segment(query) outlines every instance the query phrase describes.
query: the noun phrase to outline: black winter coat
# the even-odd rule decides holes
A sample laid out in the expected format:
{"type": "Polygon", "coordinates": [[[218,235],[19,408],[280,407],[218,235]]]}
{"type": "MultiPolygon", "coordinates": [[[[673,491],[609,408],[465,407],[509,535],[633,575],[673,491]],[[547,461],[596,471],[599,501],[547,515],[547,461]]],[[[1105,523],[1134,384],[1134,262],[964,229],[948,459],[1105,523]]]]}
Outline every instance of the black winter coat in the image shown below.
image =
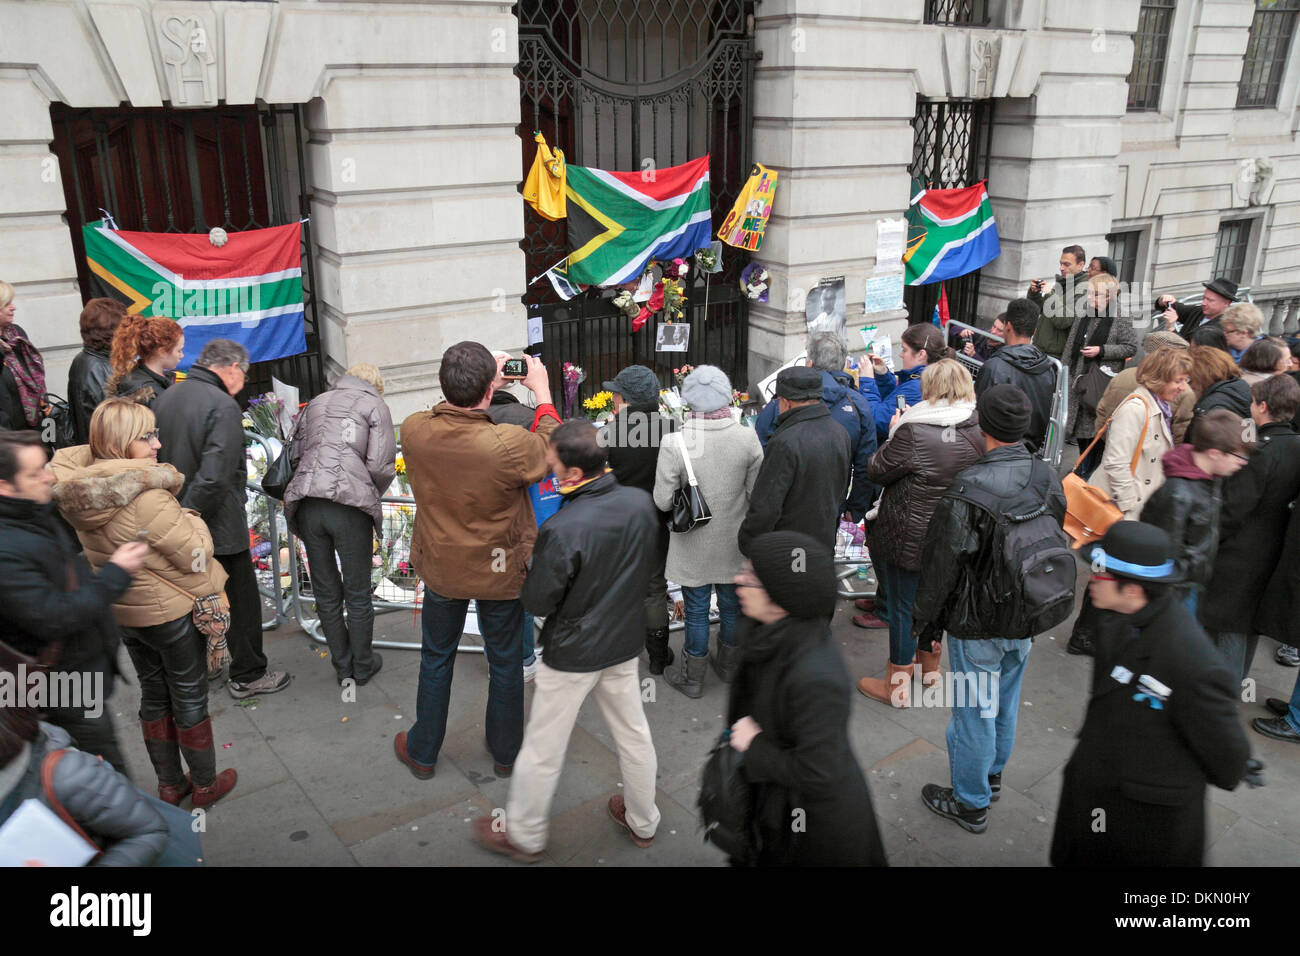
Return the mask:
{"type": "Polygon", "coordinates": [[[1292,646],[1300,646],[1300,499],[1292,502],[1281,557],[1272,575],[1256,614],[1253,630],[1292,646]]]}
{"type": "Polygon", "coordinates": [[[138,365],[120,380],[117,386],[117,396],[129,398],[152,409],[157,398],[175,382],[171,375],[158,375],[144,365],[138,365]]]}
{"type": "Polygon", "coordinates": [[[848,722],[851,710],[852,687],[841,657],[832,642],[828,621],[788,618],[766,626],[743,618],[738,641],[741,663],[729,695],[728,726],[748,715],[762,728],[744,754],[742,768],[747,780],[756,787],[755,817],[759,841],[757,864],[761,866],[885,866],[886,860],[866,781],[849,745],[848,722]]]}
{"type": "Polygon", "coordinates": [[[1104,614],[1098,622],[1091,696],[1077,746],[1065,769],[1050,858],[1055,866],[1198,866],[1203,864],[1205,837],[1205,790],[1207,782],[1227,790],[1235,788],[1245,773],[1250,750],[1238,716],[1236,681],[1205,634],[1182,605],[1167,593],[1133,615],[1104,614]],[[1156,694],[1145,693],[1139,683],[1145,676],[1154,679],[1156,694]],[[1099,810],[1104,811],[1104,829],[1097,826],[1099,810]]]}
{"type": "Polygon", "coordinates": [[[532,554],[532,561],[520,597],[527,612],[546,619],[539,640],[548,667],[567,672],[594,672],[631,660],[641,652],[645,642],[644,606],[659,521],[650,495],[640,489],[621,486],[612,474],[607,473],[566,494],[561,509],[541,526],[532,554]]]}
{"type": "Polygon", "coordinates": [[[60,669],[106,673],[106,694],[111,693],[120,639],[111,606],[128,589],[132,578],[117,565],[109,563],[96,575],[51,503],[42,505],[23,499],[0,496],[0,585],[4,594],[0,606],[0,638],[23,653],[39,659],[59,648],[55,661],[60,669]]]}
{"type": "Polygon", "coordinates": [[[89,421],[96,407],[103,400],[105,385],[111,374],[108,351],[100,351],[83,348],[73,360],[69,372],[69,378],[66,397],[71,411],[75,439],[73,444],[87,444],[89,440],[89,421]]]}
{"type": "Polygon", "coordinates": [[[1044,475],[1051,489],[1047,503],[1051,513],[1063,527],[1067,504],[1060,479],[1046,462],[1031,457],[1021,442],[987,451],[976,463],[958,474],[939,503],[926,532],[919,582],[913,609],[913,633],[926,651],[943,630],[956,639],[1008,638],[1006,619],[1019,613],[987,600],[982,562],[992,556],[990,546],[997,525],[992,514],[952,495],[965,485],[989,491],[1005,502],[1007,512],[1027,512],[1043,504],[1028,493],[1036,471],[1044,475]]]}
{"type": "Polygon", "coordinates": [[[210,528],[216,555],[238,554],[249,549],[248,529],[245,508],[247,478],[241,410],[219,378],[207,368],[194,367],[186,380],[167,389],[155,399],[153,407],[162,447],[158,454],[159,462],[173,465],[186,479],[179,497],[182,507],[197,510],[210,528]]]}
{"type": "Polygon", "coordinates": [[[1057,370],[1049,358],[1036,346],[1031,344],[1003,345],[983,364],[975,381],[975,390],[978,397],[995,384],[1010,384],[1016,386],[1029,398],[1031,409],[1030,425],[1024,439],[1024,446],[1034,455],[1042,448],[1045,441],[1057,386],[1057,370]]]}
{"type": "Polygon", "coordinates": [[[1139,520],[1163,529],[1170,535],[1174,548],[1176,570],[1182,578],[1178,591],[1185,594],[1195,588],[1203,588],[1209,583],[1219,543],[1219,518],[1221,507],[1221,479],[1203,480],[1169,476],[1144,505],[1139,520]]]}
{"type": "Polygon", "coordinates": [[[776,530],[795,530],[809,535],[830,547],[834,546],[839,519],[849,483],[852,448],[848,433],[833,419],[825,404],[819,403],[791,409],[779,417],[777,428],[766,448],[764,459],[751,495],[749,510],[738,532],[738,543],[741,553],[748,555],[750,542],[759,535],[776,530]]]}
{"type": "Polygon", "coordinates": [[[1281,557],[1292,503],[1300,492],[1300,437],[1288,422],[1267,424],[1258,430],[1258,444],[1248,463],[1224,482],[1220,526],[1220,542],[1211,578],[1198,602],[1199,621],[1211,632],[1247,632],[1281,557]]]}
{"type": "MultiPolygon", "coordinates": [[[[0,428],[11,430],[34,430],[27,424],[16,379],[7,365],[0,361],[0,428]]],[[[19,326],[14,326],[23,337],[27,338],[25,331],[19,326]]],[[[0,351],[0,359],[4,356],[0,351]]]]}
{"type": "Polygon", "coordinates": [[[1250,407],[1253,400],[1249,384],[1241,377],[1212,383],[1198,399],[1193,408],[1193,422],[1200,416],[1214,409],[1226,408],[1246,420],[1251,416],[1250,407]]]}
{"type": "MultiPolygon", "coordinates": [[[[655,404],[629,404],[620,409],[611,421],[602,426],[600,438],[607,450],[609,466],[621,486],[642,489],[653,496],[659,451],[663,437],[676,431],[676,421],[659,413],[659,405],[655,404]]],[[[666,554],[668,539],[667,521],[670,513],[657,510],[662,530],[658,547],[661,554],[666,554]]]]}
{"type": "Polygon", "coordinates": [[[492,421],[498,424],[514,424],[530,430],[536,414],[536,409],[522,404],[514,395],[504,391],[495,391],[492,398],[487,412],[492,421]]]}
{"type": "Polygon", "coordinates": [[[57,750],[66,750],[55,766],[51,787],[55,797],[71,817],[103,851],[89,866],[151,866],[162,856],[168,845],[169,831],[168,824],[143,793],[105,761],[73,748],[70,736],[59,727],[42,722],[40,735],[30,746],[26,770],[8,794],[0,793],[0,825],[26,799],[33,798],[52,809],[41,780],[41,769],[46,755],[57,750]]]}

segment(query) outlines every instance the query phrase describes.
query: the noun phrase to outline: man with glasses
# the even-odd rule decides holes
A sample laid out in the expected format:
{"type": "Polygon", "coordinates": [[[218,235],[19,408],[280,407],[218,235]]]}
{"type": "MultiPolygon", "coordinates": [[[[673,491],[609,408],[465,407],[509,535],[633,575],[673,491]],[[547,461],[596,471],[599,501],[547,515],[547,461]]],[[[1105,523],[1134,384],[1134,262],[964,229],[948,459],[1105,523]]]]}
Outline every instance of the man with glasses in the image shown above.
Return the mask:
{"type": "Polygon", "coordinates": [[[1137,521],[1120,521],[1080,556],[1091,565],[1089,592],[1094,606],[1109,612],[1098,627],[1091,696],[1075,752],[1066,766],[1050,858],[1055,866],[1201,866],[1205,847],[1205,790],[1207,782],[1230,791],[1244,778],[1259,783],[1249,762],[1250,749],[1237,714],[1236,679],[1171,588],[1182,579],[1170,537],[1161,529],[1137,521]]]}
{"type": "Polygon", "coordinates": [[[237,699],[279,692],[292,680],[287,672],[268,669],[262,641],[262,603],[252,565],[246,511],[246,471],[241,410],[234,396],[244,389],[250,355],[243,345],[227,339],[212,339],[204,347],[185,380],[159,394],[153,406],[162,445],[157,460],[174,466],[186,479],[178,497],[182,506],[198,511],[212,534],[215,555],[228,574],[226,589],[232,619],[227,637],[231,658],[228,690],[237,699]]]}

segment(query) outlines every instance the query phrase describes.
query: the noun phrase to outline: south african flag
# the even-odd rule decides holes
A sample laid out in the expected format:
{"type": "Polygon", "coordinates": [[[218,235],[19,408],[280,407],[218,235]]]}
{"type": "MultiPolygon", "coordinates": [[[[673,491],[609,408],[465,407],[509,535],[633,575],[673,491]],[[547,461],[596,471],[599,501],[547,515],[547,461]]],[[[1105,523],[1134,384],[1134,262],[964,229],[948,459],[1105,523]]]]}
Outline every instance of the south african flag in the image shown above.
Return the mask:
{"type": "Polygon", "coordinates": [[[711,220],[709,182],[709,154],[684,164],[664,169],[618,172],[569,165],[566,183],[569,254],[567,277],[573,283],[601,286],[619,285],[639,279],[649,259],[684,258],[711,244],[711,220]]]}
{"type": "Polygon", "coordinates": [[[187,369],[209,340],[226,337],[247,347],[253,363],[306,352],[301,261],[301,223],[230,233],[225,246],[214,247],[207,234],[147,233],[110,229],[101,220],[82,227],[87,261],[98,294],[124,300],[130,313],[172,318],[186,330],[183,369],[187,369]]]}
{"type": "Polygon", "coordinates": [[[978,269],[1000,255],[1000,243],[985,181],[966,188],[923,190],[913,199],[906,216],[909,227],[907,248],[903,256],[907,285],[920,285],[957,278],[978,269]]]}

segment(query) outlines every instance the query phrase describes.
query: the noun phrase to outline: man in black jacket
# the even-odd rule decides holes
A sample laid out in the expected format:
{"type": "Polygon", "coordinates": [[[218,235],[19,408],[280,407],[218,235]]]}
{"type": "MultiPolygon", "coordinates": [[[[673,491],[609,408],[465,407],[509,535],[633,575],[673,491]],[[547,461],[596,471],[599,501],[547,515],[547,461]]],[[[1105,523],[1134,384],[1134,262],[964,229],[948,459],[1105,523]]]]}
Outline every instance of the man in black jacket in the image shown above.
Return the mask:
{"type": "Polygon", "coordinates": [[[939,633],[946,630],[954,692],[947,741],[952,787],[925,784],[921,795],[926,807],[973,833],[985,832],[989,802],[999,797],[1002,773],[1014,746],[1021,683],[1033,636],[1005,636],[1010,623],[1020,616],[1017,607],[989,600],[988,561],[1003,558],[996,542],[997,520],[992,513],[957,495],[968,487],[997,500],[1003,514],[1029,514],[1044,507],[1060,525],[1064,522],[1066,503],[1060,479],[1046,462],[1032,458],[1020,439],[1031,421],[1030,401],[1020,389],[1004,384],[991,387],[978,398],[977,412],[987,451],[976,463],[958,474],[939,504],[926,532],[919,584],[913,609],[913,630],[920,650],[930,651],[939,633]]]}
{"type": "Polygon", "coordinates": [[[1207,782],[1229,791],[1247,774],[1249,748],[1237,711],[1236,681],[1199,626],[1168,588],[1180,578],[1169,537],[1158,527],[1124,520],[1112,526],[1097,545],[1087,549],[1092,568],[1089,590],[1094,605],[1109,612],[1098,624],[1091,696],[1075,752],[1066,766],[1050,858],[1056,866],[1200,866],[1203,861],[1205,837],[1205,788],[1207,782]]]}
{"type": "Polygon", "coordinates": [[[1239,298],[1239,289],[1236,283],[1225,277],[1216,277],[1210,282],[1202,284],[1206,290],[1200,304],[1186,304],[1177,302],[1172,295],[1163,295],[1157,298],[1157,307],[1164,309],[1162,317],[1166,331],[1177,331],[1182,338],[1191,341],[1192,334],[1204,325],[1219,324],[1224,311],[1239,298]]]}
{"type": "Polygon", "coordinates": [[[547,458],[566,503],[541,527],[520,599],[530,613],[547,618],[541,636],[543,654],[535,681],[536,688],[522,749],[515,764],[503,827],[493,815],[475,821],[475,839],[487,848],[525,862],[536,862],[546,846],[550,808],[573,727],[584,699],[593,693],[617,745],[625,789],[609,800],[609,812],[639,847],[649,847],[661,818],[655,803],[656,754],[642,706],[637,661],[642,644],[641,611],[658,518],[651,497],[643,490],[621,486],[606,467],[606,451],[586,421],[569,421],[552,432],[547,458]]]}
{"type": "MultiPolygon", "coordinates": [[[[653,493],[659,449],[663,437],[675,430],[675,422],[659,413],[659,382],[654,372],[646,366],[634,365],[622,369],[614,379],[603,383],[602,388],[613,395],[614,418],[598,432],[598,441],[607,450],[609,466],[620,484],[653,493]]],[[[650,573],[644,605],[645,637],[649,674],[657,675],[674,662],[674,654],[669,647],[669,620],[667,607],[665,569],[669,539],[667,512],[657,512],[660,520],[654,542],[650,573]]]]}
{"type": "Polygon", "coordinates": [[[186,379],[158,394],[153,406],[162,446],[157,460],[174,466],[185,478],[179,498],[182,507],[198,510],[212,534],[215,556],[229,575],[226,590],[232,616],[227,638],[231,658],[228,689],[232,697],[239,699],[278,692],[290,683],[290,674],[268,669],[263,649],[261,598],[252,566],[245,504],[247,479],[241,411],[233,396],[244,388],[249,353],[241,344],[225,339],[212,339],[204,347],[186,379]]]}
{"type": "MultiPolygon", "coordinates": [[[[86,687],[86,677],[103,688],[99,700],[45,700],[46,720],[68,731],[81,750],[101,756],[124,774],[126,769],[106,704],[112,693],[119,639],[111,605],[129,588],[132,576],[142,568],[149,549],[142,541],[119,546],[99,574],[95,574],[56,512],[52,500],[53,474],[46,469],[46,457],[38,432],[0,431],[0,576],[4,589],[4,600],[0,602],[0,631],[5,641],[19,651],[74,677],[78,689],[86,687]]],[[[46,686],[72,691],[69,682],[50,680],[46,686]]]]}
{"type": "Polygon", "coordinates": [[[1287,375],[1276,375],[1253,385],[1251,412],[1256,429],[1256,449],[1248,464],[1224,482],[1220,526],[1220,540],[1212,575],[1199,600],[1198,618],[1241,682],[1249,676],[1258,640],[1251,619],[1261,604],[1269,581],[1282,555],[1291,504],[1300,494],[1300,437],[1290,423],[1300,406],[1300,386],[1287,375]]]}
{"type": "Polygon", "coordinates": [[[113,338],[117,327],[126,313],[126,306],[118,300],[110,298],[94,298],[87,302],[81,313],[79,323],[84,348],[74,358],[69,371],[67,398],[72,418],[75,445],[89,442],[89,421],[95,409],[104,397],[104,387],[111,374],[110,355],[113,338]]]}
{"type": "Polygon", "coordinates": [[[977,397],[995,385],[1010,384],[1021,390],[1030,402],[1031,419],[1024,437],[1024,445],[1031,455],[1039,452],[1044,446],[1057,386],[1057,368],[1042,350],[1031,342],[1040,318],[1038,307],[1026,298],[1011,301],[999,320],[1003,325],[1006,344],[993,353],[981,368],[974,384],[977,397]]]}
{"type": "Polygon", "coordinates": [[[842,505],[848,491],[852,450],[850,436],[833,418],[823,402],[823,379],[819,370],[799,366],[782,370],[777,376],[776,393],[779,405],[778,425],[766,448],[763,462],[752,493],[748,512],[738,532],[739,550],[748,557],[750,542],[759,535],[775,530],[793,530],[806,533],[833,549],[842,505]]]}

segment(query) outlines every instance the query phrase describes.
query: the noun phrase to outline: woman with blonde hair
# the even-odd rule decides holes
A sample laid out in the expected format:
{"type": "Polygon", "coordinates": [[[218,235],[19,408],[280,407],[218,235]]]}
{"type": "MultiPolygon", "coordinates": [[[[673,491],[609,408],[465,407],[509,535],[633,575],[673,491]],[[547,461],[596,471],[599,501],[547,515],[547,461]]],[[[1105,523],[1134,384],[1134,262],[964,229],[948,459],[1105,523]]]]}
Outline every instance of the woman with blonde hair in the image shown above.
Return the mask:
{"type": "MultiPolygon", "coordinates": [[[[1070,330],[1062,357],[1069,378],[1068,425],[1067,438],[1077,442],[1081,450],[1087,447],[1097,430],[1096,409],[1110,380],[1122,370],[1126,360],[1136,355],[1138,340],[1131,316],[1121,315],[1120,285],[1117,279],[1104,272],[1087,279],[1088,306],[1081,313],[1070,330]]],[[[1095,466],[1095,460],[1086,457],[1080,469],[1084,474],[1095,466]]]]}
{"type": "Polygon", "coordinates": [[[348,678],[363,686],[382,666],[382,656],[372,650],[373,616],[371,577],[374,535],[383,533],[381,500],[395,476],[396,441],[390,410],[382,398],[384,384],[378,367],[370,364],[355,364],[331,388],[309,402],[294,424],[296,470],[284,494],[285,513],[289,528],[300,537],[306,551],[313,596],[339,684],[348,678]]]}
{"type": "Polygon", "coordinates": [[[15,290],[9,283],[0,280],[0,429],[21,430],[38,429],[44,414],[46,387],[43,357],[31,342],[23,328],[14,323],[16,308],[14,304],[15,290]]]}
{"type": "Polygon", "coordinates": [[[889,626],[890,648],[887,678],[861,678],[856,686],[866,697],[899,707],[909,707],[914,656],[920,659],[923,681],[927,684],[939,679],[941,650],[919,653],[912,632],[912,610],[921,568],[921,556],[927,528],[940,499],[957,473],[979,459],[985,449],[977,418],[974,385],[968,370],[958,362],[947,357],[925,367],[920,379],[922,401],[895,413],[889,425],[888,439],[869,460],[867,478],[885,487],[877,508],[867,516],[867,538],[876,574],[889,598],[886,613],[889,626]]]}
{"type": "Polygon", "coordinates": [[[106,400],[96,408],[89,425],[90,444],[58,450],[50,466],[58,481],[52,493],[57,507],[76,531],[89,561],[98,571],[121,544],[142,539],[150,548],[145,564],[113,609],[140,682],[141,695],[139,717],[147,752],[158,776],[160,800],[176,805],[192,790],[194,807],[206,807],[234,788],[238,776],[232,768],[217,774],[211,723],[207,708],[209,670],[225,658],[224,637],[205,641],[192,620],[196,601],[218,616],[224,613],[225,571],[214,557],[212,537],[196,511],[181,508],[175,496],[183,485],[183,476],[170,465],[156,461],[160,444],[153,412],[139,403],[119,398],[106,400]],[[187,776],[182,769],[182,755],[191,772],[187,776]]]}
{"type": "Polygon", "coordinates": [[[158,395],[175,381],[174,371],[182,361],[185,341],[183,329],[177,322],[168,318],[137,315],[128,315],[121,320],[113,337],[110,359],[112,373],[105,387],[104,395],[126,397],[150,407],[158,395]]]}

